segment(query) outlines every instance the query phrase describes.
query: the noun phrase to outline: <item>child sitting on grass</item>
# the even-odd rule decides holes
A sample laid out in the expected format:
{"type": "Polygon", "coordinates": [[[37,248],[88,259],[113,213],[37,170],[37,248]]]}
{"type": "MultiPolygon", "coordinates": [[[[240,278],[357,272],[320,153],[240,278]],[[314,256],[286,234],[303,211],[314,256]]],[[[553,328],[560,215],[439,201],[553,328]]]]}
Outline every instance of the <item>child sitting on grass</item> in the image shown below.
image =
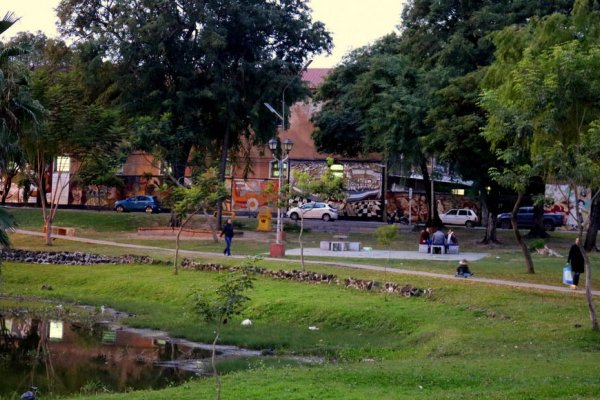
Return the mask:
{"type": "Polygon", "coordinates": [[[473,275],[473,274],[470,270],[468,265],[468,261],[466,259],[462,259],[459,263],[459,264],[456,270],[456,277],[461,277],[468,278],[468,277],[473,275]]]}

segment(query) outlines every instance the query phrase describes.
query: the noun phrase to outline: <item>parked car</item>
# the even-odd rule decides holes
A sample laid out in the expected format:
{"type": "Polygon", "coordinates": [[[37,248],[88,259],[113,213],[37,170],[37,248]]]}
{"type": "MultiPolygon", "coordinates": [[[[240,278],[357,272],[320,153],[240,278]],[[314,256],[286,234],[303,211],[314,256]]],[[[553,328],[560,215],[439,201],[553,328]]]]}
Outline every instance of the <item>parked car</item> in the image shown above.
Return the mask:
{"type": "Polygon", "coordinates": [[[118,212],[141,211],[148,213],[159,213],[161,210],[161,206],[159,201],[156,196],[142,195],[137,195],[123,200],[116,201],[114,206],[114,210],[118,212]]]}
{"type": "Polygon", "coordinates": [[[330,206],[326,203],[318,202],[310,202],[298,207],[291,208],[286,214],[286,215],[293,220],[297,220],[301,218],[320,219],[325,221],[336,220],[338,217],[338,213],[336,209],[330,206]]]}
{"type": "Polygon", "coordinates": [[[446,212],[440,215],[441,223],[452,225],[463,225],[467,227],[471,227],[475,226],[478,222],[478,216],[473,210],[469,209],[451,209],[446,212]]]}
{"type": "MultiPolygon", "coordinates": [[[[530,206],[526,207],[520,207],[516,215],[518,228],[530,228],[533,226],[534,218],[534,207],[530,206]]],[[[557,227],[564,225],[564,213],[544,213],[543,218],[543,226],[546,231],[552,231],[557,227]]],[[[497,226],[503,229],[512,229],[511,217],[511,213],[502,213],[497,216],[497,226]]]]}

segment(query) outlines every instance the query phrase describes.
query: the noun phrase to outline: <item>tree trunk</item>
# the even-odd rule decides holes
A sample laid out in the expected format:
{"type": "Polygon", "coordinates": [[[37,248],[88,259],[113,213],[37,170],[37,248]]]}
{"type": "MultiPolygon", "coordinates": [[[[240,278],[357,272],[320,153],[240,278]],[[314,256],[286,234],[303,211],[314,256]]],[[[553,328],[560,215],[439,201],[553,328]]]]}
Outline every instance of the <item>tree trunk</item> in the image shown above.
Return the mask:
{"type": "Polygon", "coordinates": [[[543,217],[544,211],[542,206],[535,205],[534,208],[534,216],[533,225],[525,237],[530,238],[548,238],[549,234],[545,231],[543,223],[543,217]]]}
{"type": "Polygon", "coordinates": [[[3,191],[1,199],[1,204],[4,205],[6,204],[6,200],[9,193],[9,191],[12,185],[12,180],[15,175],[13,174],[8,173],[5,178],[4,183],[3,191]]]}
{"type": "Polygon", "coordinates": [[[303,243],[302,239],[304,224],[304,219],[302,211],[301,213],[300,227],[299,238],[300,251],[301,261],[302,271],[305,271],[305,266],[303,248],[303,243]]]}
{"type": "MultiPolygon", "coordinates": [[[[600,223],[600,196],[594,196],[591,206],[589,218],[589,225],[587,230],[586,235],[584,246],[585,250],[589,252],[597,248],[596,239],[597,241],[597,235],[600,223]]],[[[592,193],[598,192],[597,188],[592,193]]]]}
{"type": "Polygon", "coordinates": [[[592,271],[588,256],[580,244],[579,249],[584,256],[585,274],[586,281],[585,288],[585,293],[586,299],[588,306],[589,313],[593,331],[600,331],[595,306],[593,301],[592,290],[592,271]]]}
{"type": "Polygon", "coordinates": [[[44,216],[44,225],[46,230],[45,234],[46,244],[48,246],[52,246],[52,235],[51,237],[53,221],[51,216],[44,216]]]}
{"type": "Polygon", "coordinates": [[[221,321],[219,321],[219,328],[218,328],[214,339],[212,345],[211,363],[213,371],[213,374],[215,378],[216,390],[216,400],[220,400],[221,396],[221,384],[219,375],[217,370],[216,363],[216,344],[219,338],[220,332],[220,327],[221,321]]]}
{"type": "MultiPolygon", "coordinates": [[[[218,244],[219,240],[217,233],[217,227],[215,223],[215,219],[213,216],[209,215],[206,209],[204,209],[204,214],[206,218],[207,224],[211,232],[213,239],[214,242],[218,244]]],[[[219,225],[220,228],[223,225],[219,225]]]]}
{"type": "MultiPolygon", "coordinates": [[[[483,207],[486,208],[487,214],[484,237],[480,243],[482,244],[499,243],[497,236],[497,217],[499,210],[498,203],[499,193],[497,185],[490,184],[490,189],[488,193],[483,195],[483,207]]],[[[482,217],[483,219],[483,212],[482,217]]]]}
{"type": "Polygon", "coordinates": [[[420,167],[423,178],[423,182],[425,186],[426,195],[428,212],[428,220],[425,226],[433,226],[440,227],[443,225],[437,211],[437,207],[431,207],[432,198],[434,194],[431,189],[431,185],[432,177],[429,175],[426,162],[424,158],[421,160],[420,167]]]}
{"type": "Polygon", "coordinates": [[[517,225],[517,220],[516,216],[522,199],[522,193],[518,193],[517,199],[514,205],[511,215],[511,221],[514,234],[517,242],[521,248],[525,259],[526,268],[526,272],[531,274],[535,273],[534,267],[530,251],[521,235],[517,225]]]}
{"type": "MultiPolygon", "coordinates": [[[[229,142],[230,142],[230,131],[229,122],[227,119],[223,141],[223,145],[221,153],[221,157],[219,169],[219,177],[221,182],[225,182],[225,177],[227,162],[229,142]]],[[[217,225],[222,227],[222,202],[219,202],[217,209],[217,225]]]]}
{"type": "Polygon", "coordinates": [[[180,236],[183,228],[199,210],[195,210],[191,215],[186,218],[184,222],[179,225],[179,228],[176,237],[176,245],[174,261],[174,275],[178,275],[178,257],[180,245],[180,236]]]}

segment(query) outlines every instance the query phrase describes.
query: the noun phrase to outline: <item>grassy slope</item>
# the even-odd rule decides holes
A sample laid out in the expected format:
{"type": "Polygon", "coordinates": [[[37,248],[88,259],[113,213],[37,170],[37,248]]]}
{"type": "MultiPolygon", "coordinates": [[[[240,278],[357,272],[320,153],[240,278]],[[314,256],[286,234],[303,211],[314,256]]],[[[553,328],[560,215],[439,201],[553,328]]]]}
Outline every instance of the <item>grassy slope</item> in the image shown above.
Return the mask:
{"type": "MultiPolygon", "coordinates": [[[[282,352],[327,356],[327,364],[310,367],[289,366],[278,368],[258,363],[241,372],[233,372],[223,377],[223,399],[357,399],[440,398],[457,399],[598,398],[600,387],[597,371],[600,348],[600,336],[590,332],[587,311],[582,296],[572,293],[551,293],[489,286],[461,280],[437,280],[421,277],[388,275],[386,279],[435,289],[432,299],[408,298],[372,293],[364,293],[334,285],[315,285],[259,279],[250,295],[252,301],[243,318],[249,317],[255,322],[250,329],[240,327],[237,321],[229,325],[223,337],[225,342],[258,348],[275,348],[282,352]],[[308,331],[309,324],[319,326],[319,331],[308,331]]],[[[212,338],[212,329],[196,320],[190,312],[188,294],[193,287],[213,288],[219,274],[184,271],[175,277],[167,266],[105,266],[83,267],[28,265],[6,263],[2,292],[15,295],[48,296],[64,301],[111,306],[136,314],[129,324],[164,329],[176,335],[204,341],[212,338]],[[43,282],[54,286],[53,292],[40,290],[43,282]]],[[[513,248],[504,247],[499,250],[493,249],[494,257],[476,264],[478,276],[500,276],[556,282],[562,259],[537,258],[538,273],[532,277],[522,273],[519,253],[513,248]]],[[[212,380],[198,380],[179,387],[161,391],[99,396],[94,398],[164,399],[211,398],[215,392],[212,380]]],[[[351,276],[384,280],[384,274],[322,266],[309,266],[311,270],[331,271],[341,277],[351,276]]],[[[455,264],[404,262],[403,268],[443,271],[453,270],[455,264]]],[[[32,242],[16,236],[19,248],[32,242]]],[[[282,266],[262,261],[263,265],[274,268],[282,266]]],[[[568,237],[560,239],[566,247],[572,238],[568,237]]],[[[59,249],[67,241],[57,241],[59,249]]],[[[116,254],[124,249],[112,249],[116,254]]]]}

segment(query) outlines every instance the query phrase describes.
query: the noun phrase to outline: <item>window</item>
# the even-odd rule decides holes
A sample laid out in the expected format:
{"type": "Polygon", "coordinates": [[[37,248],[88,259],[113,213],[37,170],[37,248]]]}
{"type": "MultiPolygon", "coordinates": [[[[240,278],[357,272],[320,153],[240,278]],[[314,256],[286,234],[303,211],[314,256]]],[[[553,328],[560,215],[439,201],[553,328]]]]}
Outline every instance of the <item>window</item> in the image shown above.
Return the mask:
{"type": "Polygon", "coordinates": [[[333,175],[337,177],[343,177],[344,175],[344,166],[341,164],[334,164],[330,166],[331,171],[333,171],[333,175]]]}
{"type": "Polygon", "coordinates": [[[457,215],[457,210],[451,210],[447,212],[446,215],[450,215],[449,216],[451,215],[453,216],[457,215]]]}
{"type": "MultiPolygon", "coordinates": [[[[269,175],[273,178],[278,178],[279,176],[279,165],[278,161],[274,160],[270,162],[270,168],[271,174],[269,175]]],[[[287,175],[288,164],[286,161],[283,165],[284,174],[283,177],[285,178],[287,175]]]]}
{"type": "Polygon", "coordinates": [[[465,190],[463,189],[452,189],[452,194],[457,195],[464,196],[465,192],[465,190]]]}
{"type": "Polygon", "coordinates": [[[69,172],[70,170],[70,157],[63,156],[61,157],[57,157],[55,163],[55,172],[69,172]]]}
{"type": "Polygon", "coordinates": [[[459,215],[462,216],[467,216],[469,215],[469,211],[467,210],[459,210],[459,215]]]}

